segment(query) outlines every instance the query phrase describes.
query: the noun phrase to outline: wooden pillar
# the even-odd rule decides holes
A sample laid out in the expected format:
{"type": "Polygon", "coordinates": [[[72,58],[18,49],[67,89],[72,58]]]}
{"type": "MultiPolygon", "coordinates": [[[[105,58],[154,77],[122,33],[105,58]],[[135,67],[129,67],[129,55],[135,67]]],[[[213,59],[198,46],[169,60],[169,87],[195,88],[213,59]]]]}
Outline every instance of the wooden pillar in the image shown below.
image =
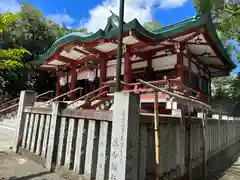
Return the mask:
{"type": "MultiPolygon", "coordinates": [[[[70,70],[71,75],[70,90],[70,91],[76,89],[77,81],[77,74],[76,67],[72,67],[71,72],[70,70]]],[[[76,98],[76,91],[75,91],[71,93],[70,96],[70,100],[75,100],[76,98]]]]}
{"type": "Polygon", "coordinates": [[[192,70],[192,63],[190,59],[188,59],[188,87],[193,88],[192,85],[192,72],[191,74],[192,70]]]}
{"type": "Polygon", "coordinates": [[[56,97],[60,96],[60,92],[61,94],[60,89],[60,78],[61,77],[57,76],[56,89],[56,97]]]}
{"type": "MultiPolygon", "coordinates": [[[[106,82],[107,74],[107,61],[106,60],[102,60],[99,65],[100,71],[100,77],[99,88],[103,86],[103,84],[101,83],[106,82]]],[[[104,89],[101,89],[99,92],[100,94],[104,92],[104,89]]]]}
{"type": "Polygon", "coordinates": [[[152,64],[152,59],[148,59],[147,64],[147,80],[150,81],[152,80],[152,71],[153,73],[152,64]]]}
{"type": "MultiPolygon", "coordinates": [[[[124,83],[131,83],[132,79],[132,66],[130,57],[130,53],[126,51],[124,54],[124,83]]],[[[124,89],[129,89],[129,86],[125,85],[124,84],[124,89]]]]}
{"type": "Polygon", "coordinates": [[[183,52],[181,52],[177,54],[177,68],[176,66],[177,72],[177,77],[180,77],[181,78],[180,82],[179,86],[180,84],[180,89],[184,83],[184,68],[183,59],[184,57],[183,52]]]}
{"type": "Polygon", "coordinates": [[[208,73],[209,77],[208,81],[209,85],[208,92],[209,99],[209,103],[211,103],[212,96],[211,95],[212,90],[211,85],[212,81],[211,76],[211,72],[208,73]]]}

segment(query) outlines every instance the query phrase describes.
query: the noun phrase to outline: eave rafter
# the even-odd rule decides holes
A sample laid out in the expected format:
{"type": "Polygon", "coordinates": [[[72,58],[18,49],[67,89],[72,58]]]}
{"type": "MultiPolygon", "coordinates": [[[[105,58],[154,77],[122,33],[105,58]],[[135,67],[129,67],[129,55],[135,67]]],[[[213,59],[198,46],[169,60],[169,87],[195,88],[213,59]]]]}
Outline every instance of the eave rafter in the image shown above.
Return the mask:
{"type": "Polygon", "coordinates": [[[229,68],[225,68],[222,66],[215,65],[211,64],[208,64],[204,63],[200,57],[193,53],[194,52],[189,51],[190,56],[194,57],[198,62],[204,66],[204,70],[206,67],[208,70],[208,67],[220,70],[227,71],[228,69],[229,68]]]}
{"type": "Polygon", "coordinates": [[[201,34],[202,34],[203,30],[202,28],[196,32],[188,37],[181,41],[181,43],[189,43],[187,42],[198,36],[201,34]]]}
{"type": "Polygon", "coordinates": [[[77,51],[79,53],[86,55],[90,54],[82,50],[75,47],[73,50],[77,51]]]}
{"type": "Polygon", "coordinates": [[[93,47],[89,46],[83,46],[84,50],[85,50],[92,54],[99,55],[101,59],[102,58],[108,58],[108,57],[107,53],[105,53],[101,51],[100,51],[97,49],[93,47]]]}

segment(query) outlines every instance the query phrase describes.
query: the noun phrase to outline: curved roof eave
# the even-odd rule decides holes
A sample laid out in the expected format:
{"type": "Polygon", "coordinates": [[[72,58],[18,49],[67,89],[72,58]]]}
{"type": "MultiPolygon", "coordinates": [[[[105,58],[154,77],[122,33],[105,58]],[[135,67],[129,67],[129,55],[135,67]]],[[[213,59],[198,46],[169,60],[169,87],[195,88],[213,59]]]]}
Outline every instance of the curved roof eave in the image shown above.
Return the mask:
{"type": "MultiPolygon", "coordinates": [[[[225,62],[231,66],[231,68],[235,68],[236,66],[229,56],[222,44],[217,35],[213,23],[209,20],[211,20],[209,14],[203,14],[203,15],[190,18],[175,24],[162,28],[159,30],[151,32],[146,29],[139,23],[137,19],[135,19],[123,25],[123,29],[126,33],[126,31],[135,30],[142,35],[150,39],[155,40],[163,39],[171,36],[175,34],[183,32],[189,29],[192,29],[206,24],[210,35],[216,46],[224,58],[225,62]]],[[[74,42],[78,42],[80,43],[93,41],[102,38],[110,38],[118,36],[118,28],[114,28],[108,31],[98,30],[96,33],[89,35],[77,32],[69,34],[61,38],[55,42],[52,46],[45,54],[38,56],[37,64],[41,64],[49,57],[60,47],[67,43],[74,42]]],[[[109,23],[106,25],[109,26],[109,23]]]]}
{"type": "Polygon", "coordinates": [[[208,21],[206,25],[210,36],[211,38],[215,44],[217,48],[223,57],[223,61],[229,65],[231,69],[235,69],[237,66],[232,60],[229,55],[226,49],[223,45],[219,38],[218,37],[217,33],[216,32],[216,28],[215,28],[213,23],[211,22],[213,21],[208,21]]]}
{"type": "Polygon", "coordinates": [[[42,62],[52,55],[58,48],[65,44],[73,42],[87,42],[96,40],[100,38],[104,37],[104,31],[100,29],[96,33],[89,35],[83,34],[85,33],[77,32],[71,33],[65,36],[64,36],[56,41],[46,53],[38,56],[37,61],[41,61],[42,62]]]}

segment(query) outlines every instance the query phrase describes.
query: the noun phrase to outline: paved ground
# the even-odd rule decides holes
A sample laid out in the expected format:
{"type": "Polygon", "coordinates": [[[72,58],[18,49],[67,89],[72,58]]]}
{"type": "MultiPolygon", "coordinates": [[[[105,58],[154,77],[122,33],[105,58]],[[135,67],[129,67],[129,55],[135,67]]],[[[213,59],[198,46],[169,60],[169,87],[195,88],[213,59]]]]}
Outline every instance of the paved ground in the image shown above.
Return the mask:
{"type": "Polygon", "coordinates": [[[2,121],[4,122],[0,122],[0,180],[54,180],[64,180],[64,178],[60,177],[58,174],[54,173],[50,173],[45,170],[42,166],[28,159],[23,157],[24,156],[17,155],[11,152],[10,148],[13,144],[13,141],[15,133],[16,126],[16,122],[12,121],[2,121]]]}
{"type": "Polygon", "coordinates": [[[238,158],[238,160],[227,170],[223,173],[221,178],[218,179],[223,180],[240,180],[240,158],[238,158]]]}
{"type": "MultiPolygon", "coordinates": [[[[15,133],[16,126],[16,122],[12,121],[2,121],[4,122],[0,122],[0,180],[56,180],[64,180],[64,178],[60,177],[58,174],[54,173],[50,173],[45,170],[42,166],[30,160],[19,155],[17,155],[11,152],[10,148],[13,144],[13,141],[15,133]]],[[[223,173],[219,179],[220,180],[240,180],[240,157],[230,168],[223,173]]]]}

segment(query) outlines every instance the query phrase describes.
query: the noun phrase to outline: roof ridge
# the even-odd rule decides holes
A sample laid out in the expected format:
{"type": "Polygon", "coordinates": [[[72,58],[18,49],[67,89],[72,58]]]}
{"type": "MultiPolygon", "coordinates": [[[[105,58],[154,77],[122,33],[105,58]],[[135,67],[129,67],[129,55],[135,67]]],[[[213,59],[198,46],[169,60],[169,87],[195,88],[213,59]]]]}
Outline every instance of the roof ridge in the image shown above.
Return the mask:
{"type": "Polygon", "coordinates": [[[201,17],[202,16],[195,16],[188,18],[173,24],[168,25],[164,27],[157,29],[151,32],[158,33],[163,30],[165,29],[169,29],[169,28],[178,26],[182,24],[190,21],[191,20],[195,20],[201,17]]]}

